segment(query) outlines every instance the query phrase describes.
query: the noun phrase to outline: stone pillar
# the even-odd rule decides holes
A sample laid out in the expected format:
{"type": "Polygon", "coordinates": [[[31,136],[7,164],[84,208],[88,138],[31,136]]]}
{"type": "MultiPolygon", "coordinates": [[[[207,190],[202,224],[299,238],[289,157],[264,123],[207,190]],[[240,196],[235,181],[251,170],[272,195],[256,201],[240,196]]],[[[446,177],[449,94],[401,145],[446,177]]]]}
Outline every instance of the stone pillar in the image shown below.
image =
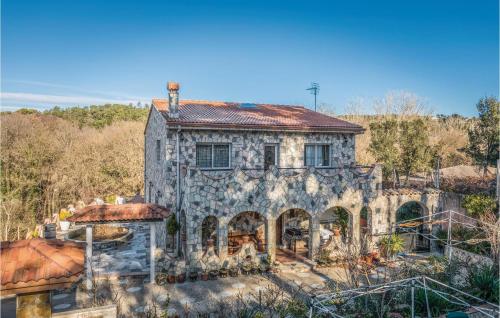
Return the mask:
{"type": "Polygon", "coordinates": [[[360,213],[358,212],[359,213],[354,213],[350,215],[350,222],[352,237],[352,241],[351,243],[356,245],[357,248],[361,248],[360,243],[361,243],[360,236],[361,235],[360,230],[360,213]]]}
{"type": "Polygon", "coordinates": [[[30,318],[34,317],[47,318],[51,318],[51,313],[50,292],[39,292],[41,293],[26,294],[17,296],[17,301],[16,312],[15,316],[19,318],[30,318]]]}
{"type": "Polygon", "coordinates": [[[155,282],[155,269],[156,263],[155,259],[156,245],[156,226],[154,222],[150,222],[152,223],[149,223],[150,231],[150,281],[153,285],[155,282]]]}
{"type": "Polygon", "coordinates": [[[92,268],[93,238],[93,225],[91,224],[87,224],[86,227],[86,281],[86,286],[88,290],[92,290],[92,268]]]}
{"type": "Polygon", "coordinates": [[[217,253],[220,260],[223,261],[226,259],[228,252],[228,226],[220,220],[219,219],[219,223],[217,231],[217,253]]]}
{"type": "Polygon", "coordinates": [[[310,232],[309,243],[309,253],[308,257],[313,260],[317,254],[318,255],[320,247],[321,242],[320,233],[320,227],[319,216],[312,216],[314,217],[310,217],[309,232],[310,232]]]}
{"type": "Polygon", "coordinates": [[[266,236],[267,252],[273,261],[275,260],[276,247],[277,243],[276,242],[276,219],[269,217],[266,221],[265,228],[266,232],[266,236]]]}

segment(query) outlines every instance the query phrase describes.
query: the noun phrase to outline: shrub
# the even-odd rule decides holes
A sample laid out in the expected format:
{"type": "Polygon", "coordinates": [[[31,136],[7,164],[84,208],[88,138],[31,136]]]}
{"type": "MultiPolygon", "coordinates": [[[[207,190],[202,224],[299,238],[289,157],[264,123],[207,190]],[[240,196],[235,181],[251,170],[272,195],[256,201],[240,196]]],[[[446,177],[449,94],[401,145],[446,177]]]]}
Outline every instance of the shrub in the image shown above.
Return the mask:
{"type": "Polygon", "coordinates": [[[402,237],[397,234],[393,234],[391,235],[382,237],[380,241],[379,242],[380,249],[383,255],[387,257],[393,256],[394,255],[404,250],[404,241],[402,237]]]}
{"type": "Polygon", "coordinates": [[[177,221],[175,215],[172,215],[169,219],[167,223],[167,231],[169,235],[174,236],[180,228],[180,226],[177,221]]]}
{"type": "Polygon", "coordinates": [[[468,213],[475,217],[478,217],[482,215],[496,211],[496,201],[491,197],[486,195],[480,194],[474,194],[470,195],[466,195],[463,201],[462,206],[467,209],[468,213]]]}
{"type": "Polygon", "coordinates": [[[499,299],[499,290],[500,286],[499,275],[498,271],[495,265],[484,265],[482,266],[474,266],[469,270],[467,278],[467,282],[469,286],[469,291],[474,295],[480,298],[494,303],[498,303],[499,299]]]}

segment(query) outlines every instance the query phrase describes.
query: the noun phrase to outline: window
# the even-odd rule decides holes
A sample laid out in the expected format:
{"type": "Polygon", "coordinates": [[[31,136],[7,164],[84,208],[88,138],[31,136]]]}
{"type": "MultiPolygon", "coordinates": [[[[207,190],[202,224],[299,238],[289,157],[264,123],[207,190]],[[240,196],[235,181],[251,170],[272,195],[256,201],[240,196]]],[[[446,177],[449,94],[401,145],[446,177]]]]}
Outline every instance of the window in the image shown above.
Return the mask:
{"type": "Polygon", "coordinates": [[[326,167],[330,166],[330,145],[305,145],[304,164],[305,166],[326,167]]]}
{"type": "Polygon", "coordinates": [[[158,205],[159,203],[159,202],[161,195],[160,191],[157,191],[156,195],[155,196],[155,204],[158,205]]]}
{"type": "Polygon", "coordinates": [[[156,160],[159,162],[161,159],[161,142],[160,140],[156,140],[156,160]]]}
{"type": "Polygon", "coordinates": [[[196,166],[203,168],[230,168],[230,144],[200,144],[196,146],[196,166]]]}

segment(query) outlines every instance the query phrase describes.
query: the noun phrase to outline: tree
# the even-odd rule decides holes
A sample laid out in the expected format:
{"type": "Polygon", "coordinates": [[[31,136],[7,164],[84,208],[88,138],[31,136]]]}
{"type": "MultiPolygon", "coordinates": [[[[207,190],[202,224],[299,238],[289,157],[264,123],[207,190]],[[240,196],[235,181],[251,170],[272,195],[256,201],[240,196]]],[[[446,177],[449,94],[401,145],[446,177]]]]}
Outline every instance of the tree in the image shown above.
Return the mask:
{"type": "Polygon", "coordinates": [[[383,173],[385,178],[389,177],[399,162],[399,151],[397,147],[398,124],[396,120],[392,119],[387,119],[383,121],[378,121],[370,123],[371,139],[369,150],[372,154],[377,162],[383,163],[383,173]]]}
{"type": "Polygon", "coordinates": [[[426,123],[420,118],[409,121],[404,121],[400,122],[399,137],[400,159],[399,166],[405,177],[407,183],[411,173],[419,172],[427,170],[432,157],[432,152],[429,144],[428,129],[426,123]]]}
{"type": "Polygon", "coordinates": [[[498,127],[499,119],[499,111],[500,103],[495,97],[488,97],[486,98],[481,98],[476,106],[479,114],[478,120],[468,131],[469,140],[467,145],[464,150],[475,162],[483,168],[483,172],[485,175],[488,165],[495,165],[499,154],[499,145],[500,139],[498,127]]]}

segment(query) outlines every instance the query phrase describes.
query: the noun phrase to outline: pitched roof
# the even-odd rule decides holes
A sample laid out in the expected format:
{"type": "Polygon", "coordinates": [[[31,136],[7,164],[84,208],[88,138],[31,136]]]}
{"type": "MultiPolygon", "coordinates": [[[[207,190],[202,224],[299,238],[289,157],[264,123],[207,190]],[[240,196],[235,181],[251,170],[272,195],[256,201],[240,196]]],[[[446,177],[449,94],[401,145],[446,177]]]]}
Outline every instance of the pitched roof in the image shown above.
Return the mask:
{"type": "Polygon", "coordinates": [[[197,128],[216,128],[270,130],[313,131],[359,133],[364,132],[364,128],[358,125],[314,111],[308,109],[301,106],[292,106],[268,104],[250,104],[252,107],[245,107],[249,104],[239,103],[184,100],[179,101],[179,119],[168,118],[168,101],[164,99],[155,99],[151,102],[164,116],[169,124],[197,128]]]}
{"type": "Polygon", "coordinates": [[[6,295],[49,290],[57,288],[68,287],[73,283],[79,280],[84,268],[84,251],[83,246],[78,243],[58,240],[34,239],[30,240],[23,240],[10,242],[6,241],[0,243],[1,266],[0,270],[1,276],[1,294],[6,295]]]}
{"type": "Polygon", "coordinates": [[[170,210],[161,206],[153,204],[133,203],[128,204],[114,205],[91,205],[77,211],[74,215],[67,219],[68,221],[78,223],[98,223],[105,222],[128,221],[137,221],[160,220],[170,216],[170,210]]]}

